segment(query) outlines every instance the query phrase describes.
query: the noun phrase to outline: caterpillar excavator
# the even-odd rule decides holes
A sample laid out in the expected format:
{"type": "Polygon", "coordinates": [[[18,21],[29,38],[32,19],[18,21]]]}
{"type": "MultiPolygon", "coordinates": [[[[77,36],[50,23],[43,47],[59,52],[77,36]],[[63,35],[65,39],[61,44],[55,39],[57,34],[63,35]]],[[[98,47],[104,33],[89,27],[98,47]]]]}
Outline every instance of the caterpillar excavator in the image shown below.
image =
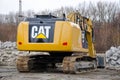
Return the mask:
{"type": "Polygon", "coordinates": [[[36,17],[32,18],[28,18],[24,21],[21,22],[18,27],[17,34],[17,49],[21,51],[29,51],[29,52],[28,55],[24,55],[18,56],[16,63],[17,67],[17,70],[20,72],[29,72],[33,70],[39,70],[43,71],[52,70],[60,70],[64,72],[65,73],[78,73],[83,71],[96,69],[97,65],[96,53],[94,47],[94,33],[93,29],[92,22],[89,18],[84,17],[78,12],[71,12],[71,13],[67,15],[67,18],[64,13],[63,18],[59,18],[52,15],[51,14],[47,15],[36,15],[36,17]],[[31,52],[47,52],[47,54],[41,54],[29,55],[29,53],[33,53],[31,52]]]}

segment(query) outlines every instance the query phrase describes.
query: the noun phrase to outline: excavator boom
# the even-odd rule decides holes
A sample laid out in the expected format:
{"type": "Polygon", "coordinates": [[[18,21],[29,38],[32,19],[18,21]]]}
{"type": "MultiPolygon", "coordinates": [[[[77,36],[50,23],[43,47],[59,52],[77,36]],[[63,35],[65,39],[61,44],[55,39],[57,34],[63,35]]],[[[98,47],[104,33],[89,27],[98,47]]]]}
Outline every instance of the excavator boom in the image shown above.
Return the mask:
{"type": "Polygon", "coordinates": [[[93,40],[94,42],[93,38],[94,34],[93,27],[91,19],[81,16],[82,15],[78,12],[71,12],[67,17],[69,21],[71,21],[79,25],[81,29],[81,31],[85,33],[85,37],[87,41],[88,47],[88,55],[93,58],[97,57],[96,56],[96,53],[94,47],[94,45],[93,40]]]}

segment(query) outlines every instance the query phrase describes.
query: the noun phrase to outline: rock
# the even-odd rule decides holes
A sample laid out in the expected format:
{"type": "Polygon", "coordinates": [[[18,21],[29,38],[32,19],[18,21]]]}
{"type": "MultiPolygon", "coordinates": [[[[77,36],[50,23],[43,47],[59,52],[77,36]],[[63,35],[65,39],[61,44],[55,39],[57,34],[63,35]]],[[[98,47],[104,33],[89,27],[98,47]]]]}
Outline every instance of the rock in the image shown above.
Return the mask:
{"type": "Polygon", "coordinates": [[[119,50],[115,47],[112,47],[109,49],[113,52],[111,53],[114,53],[119,50]]]}
{"type": "Polygon", "coordinates": [[[120,46],[118,46],[119,51],[120,50],[120,46]]]}
{"type": "Polygon", "coordinates": [[[115,66],[117,62],[113,60],[111,60],[110,64],[114,66],[115,66]]]}
{"type": "Polygon", "coordinates": [[[120,65],[120,57],[116,62],[120,65]]]}
{"type": "Polygon", "coordinates": [[[108,58],[113,55],[112,51],[111,50],[107,50],[109,51],[105,51],[107,52],[105,53],[107,58],[108,58]]]}
{"type": "Polygon", "coordinates": [[[113,60],[117,61],[118,57],[117,59],[117,56],[111,56],[110,59],[113,60]]]}
{"type": "Polygon", "coordinates": [[[116,47],[112,47],[108,50],[107,50],[105,54],[106,54],[106,60],[107,68],[111,69],[115,69],[118,70],[119,69],[120,71],[120,46],[116,47]]]}
{"type": "Polygon", "coordinates": [[[15,62],[16,58],[20,51],[17,51],[16,48],[16,42],[7,41],[5,42],[1,42],[0,40],[0,65],[15,65],[15,62]]]}

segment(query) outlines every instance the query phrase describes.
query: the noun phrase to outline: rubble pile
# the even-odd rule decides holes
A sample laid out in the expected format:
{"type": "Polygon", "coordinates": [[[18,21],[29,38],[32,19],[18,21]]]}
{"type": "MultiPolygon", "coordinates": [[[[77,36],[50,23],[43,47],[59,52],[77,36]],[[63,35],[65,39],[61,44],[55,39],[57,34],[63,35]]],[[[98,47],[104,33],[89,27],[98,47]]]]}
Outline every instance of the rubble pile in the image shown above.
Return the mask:
{"type": "Polygon", "coordinates": [[[17,51],[16,46],[16,42],[7,41],[5,42],[1,42],[0,40],[0,65],[15,65],[15,61],[17,56],[19,53],[19,51],[17,51]]]}
{"type": "Polygon", "coordinates": [[[111,69],[113,69],[120,70],[120,46],[118,47],[112,47],[107,51],[106,52],[106,68],[111,69]]]}
{"type": "Polygon", "coordinates": [[[20,56],[25,55],[23,56],[30,55],[43,54],[49,54],[47,53],[43,52],[45,53],[41,52],[30,52],[29,54],[29,51],[18,51],[16,47],[16,42],[7,41],[5,42],[1,42],[0,40],[0,65],[6,65],[15,66],[16,63],[15,63],[18,56],[19,55],[20,56]]]}
{"type": "Polygon", "coordinates": [[[0,40],[0,49],[9,49],[7,50],[12,49],[16,49],[16,42],[7,41],[5,42],[1,42],[0,40]]]}

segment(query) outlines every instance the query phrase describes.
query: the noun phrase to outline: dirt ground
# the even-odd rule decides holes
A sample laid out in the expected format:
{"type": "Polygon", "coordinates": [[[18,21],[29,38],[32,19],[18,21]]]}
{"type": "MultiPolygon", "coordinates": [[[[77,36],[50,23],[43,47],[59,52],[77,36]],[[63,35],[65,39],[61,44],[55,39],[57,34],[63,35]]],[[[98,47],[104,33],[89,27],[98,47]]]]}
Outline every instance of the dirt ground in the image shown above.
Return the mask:
{"type": "Polygon", "coordinates": [[[19,73],[14,66],[0,66],[0,80],[120,80],[120,71],[113,70],[99,69],[95,71],[91,72],[82,73],[78,74],[65,74],[61,72],[53,72],[55,73],[51,72],[39,72],[23,73],[19,73]]]}

